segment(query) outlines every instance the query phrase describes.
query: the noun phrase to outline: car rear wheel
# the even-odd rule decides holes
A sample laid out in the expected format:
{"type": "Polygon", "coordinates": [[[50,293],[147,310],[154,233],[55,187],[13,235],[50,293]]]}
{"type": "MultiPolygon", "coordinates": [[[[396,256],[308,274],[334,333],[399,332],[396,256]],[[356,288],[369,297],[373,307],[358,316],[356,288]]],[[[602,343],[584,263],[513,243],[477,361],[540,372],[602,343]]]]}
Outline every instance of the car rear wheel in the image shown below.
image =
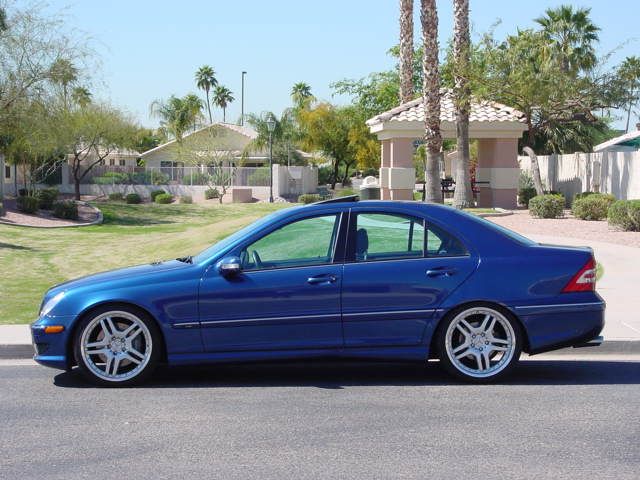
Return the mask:
{"type": "Polygon", "coordinates": [[[129,307],[121,306],[115,308],[106,307],[96,310],[82,320],[76,332],[74,347],[75,358],[80,371],[87,379],[96,384],[106,386],[127,386],[140,383],[152,373],[158,362],[160,354],[160,335],[154,322],[141,312],[129,307]]]}
{"type": "Polygon", "coordinates": [[[517,321],[508,315],[488,306],[473,306],[454,312],[445,322],[440,330],[437,338],[441,362],[446,370],[457,377],[469,381],[480,383],[493,381],[506,375],[514,368],[518,361],[522,348],[522,336],[520,326],[517,321]]]}

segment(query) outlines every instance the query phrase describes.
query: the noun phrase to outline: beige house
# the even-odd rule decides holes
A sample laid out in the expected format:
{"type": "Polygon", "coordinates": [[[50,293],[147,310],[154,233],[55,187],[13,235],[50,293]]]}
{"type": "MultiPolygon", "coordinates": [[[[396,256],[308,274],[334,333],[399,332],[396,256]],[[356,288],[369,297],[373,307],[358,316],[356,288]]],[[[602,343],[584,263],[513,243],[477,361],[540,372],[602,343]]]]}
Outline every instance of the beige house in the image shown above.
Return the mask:
{"type": "MultiPolygon", "coordinates": [[[[116,149],[108,154],[98,165],[107,166],[133,167],[137,166],[137,162],[140,157],[140,153],[138,151],[126,149],[116,149]]],[[[98,158],[96,152],[91,152],[82,160],[81,164],[85,165],[87,164],[91,164],[98,158]]],[[[74,157],[73,154],[68,154],[67,157],[68,163],[72,163],[74,157]]],[[[99,150],[100,156],[104,155],[104,151],[99,150]]]]}
{"type": "MultiPolygon", "coordinates": [[[[516,207],[516,199],[519,173],[518,154],[518,141],[527,127],[522,113],[510,107],[495,102],[473,101],[470,114],[470,139],[478,140],[478,165],[476,179],[480,187],[479,206],[516,207]]],[[[416,99],[366,121],[370,131],[375,134],[381,142],[381,166],[380,173],[381,195],[382,199],[403,200],[412,199],[415,182],[415,171],[413,167],[414,141],[424,138],[424,111],[422,99],[416,99]]],[[[441,104],[441,131],[444,138],[456,138],[454,101],[450,91],[443,90],[441,104]]]]}

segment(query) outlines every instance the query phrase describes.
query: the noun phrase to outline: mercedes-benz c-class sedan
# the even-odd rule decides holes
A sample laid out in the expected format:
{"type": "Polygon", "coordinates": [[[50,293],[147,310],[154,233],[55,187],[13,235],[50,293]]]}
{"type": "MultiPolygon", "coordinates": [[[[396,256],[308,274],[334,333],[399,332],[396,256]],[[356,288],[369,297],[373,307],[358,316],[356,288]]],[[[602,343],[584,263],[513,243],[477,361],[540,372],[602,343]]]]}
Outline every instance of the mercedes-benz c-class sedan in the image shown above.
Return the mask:
{"type": "Polygon", "coordinates": [[[591,249],[539,244],[481,218],[445,206],[412,202],[360,201],[355,196],[291,208],[268,215],[197,255],[92,275],[55,286],[45,294],[38,319],[31,325],[37,363],[66,370],[74,368],[99,385],[134,385],[148,378],[159,363],[174,365],[328,357],[426,362],[435,357],[449,373],[475,383],[496,380],[513,370],[522,352],[534,354],[564,347],[600,344],[606,306],[595,290],[596,265],[591,249]]]}

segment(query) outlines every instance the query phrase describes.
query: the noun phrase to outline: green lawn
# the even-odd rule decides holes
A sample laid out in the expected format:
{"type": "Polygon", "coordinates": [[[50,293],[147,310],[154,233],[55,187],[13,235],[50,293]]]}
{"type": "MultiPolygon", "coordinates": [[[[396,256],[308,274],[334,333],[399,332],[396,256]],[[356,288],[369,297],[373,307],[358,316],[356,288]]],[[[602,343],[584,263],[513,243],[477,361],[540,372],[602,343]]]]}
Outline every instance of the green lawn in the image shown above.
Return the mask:
{"type": "Polygon", "coordinates": [[[205,206],[180,204],[163,205],[155,204],[127,205],[123,203],[100,203],[99,207],[104,213],[105,224],[88,227],[53,229],[29,228],[0,225],[0,324],[28,323],[35,320],[43,293],[51,286],[66,280],[105,270],[196,253],[265,214],[287,206],[286,204],[242,204],[205,206]]]}

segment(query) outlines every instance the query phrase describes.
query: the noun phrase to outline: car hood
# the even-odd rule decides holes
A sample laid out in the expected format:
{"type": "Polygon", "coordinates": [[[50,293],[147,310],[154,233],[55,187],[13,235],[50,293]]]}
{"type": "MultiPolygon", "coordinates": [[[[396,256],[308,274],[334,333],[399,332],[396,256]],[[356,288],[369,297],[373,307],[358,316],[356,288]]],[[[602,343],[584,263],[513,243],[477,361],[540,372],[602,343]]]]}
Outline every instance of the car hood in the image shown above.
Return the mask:
{"type": "Polygon", "coordinates": [[[107,282],[123,279],[129,279],[155,273],[184,268],[192,266],[192,264],[174,260],[157,262],[107,271],[78,278],[57,285],[53,287],[47,292],[46,297],[52,297],[61,291],[65,291],[85,286],[101,284],[107,282]]]}

